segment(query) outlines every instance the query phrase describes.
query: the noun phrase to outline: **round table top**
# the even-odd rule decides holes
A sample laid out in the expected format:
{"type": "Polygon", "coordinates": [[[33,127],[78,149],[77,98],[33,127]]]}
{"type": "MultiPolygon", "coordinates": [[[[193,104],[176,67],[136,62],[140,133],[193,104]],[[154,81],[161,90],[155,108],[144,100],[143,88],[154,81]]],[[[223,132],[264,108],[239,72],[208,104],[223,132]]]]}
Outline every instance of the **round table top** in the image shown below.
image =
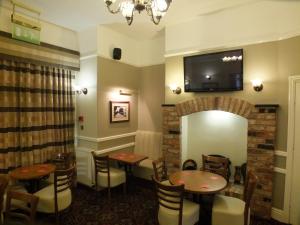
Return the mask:
{"type": "Polygon", "coordinates": [[[39,179],[55,171],[55,165],[51,164],[36,164],[36,165],[21,167],[14,169],[10,174],[11,178],[18,180],[28,180],[39,179]]]}
{"type": "Polygon", "coordinates": [[[226,179],[219,175],[210,172],[193,170],[187,170],[185,171],[179,171],[174,173],[169,176],[170,183],[174,185],[178,185],[183,184],[185,185],[185,191],[193,193],[202,194],[212,194],[217,193],[226,188],[227,187],[227,183],[226,179]]]}

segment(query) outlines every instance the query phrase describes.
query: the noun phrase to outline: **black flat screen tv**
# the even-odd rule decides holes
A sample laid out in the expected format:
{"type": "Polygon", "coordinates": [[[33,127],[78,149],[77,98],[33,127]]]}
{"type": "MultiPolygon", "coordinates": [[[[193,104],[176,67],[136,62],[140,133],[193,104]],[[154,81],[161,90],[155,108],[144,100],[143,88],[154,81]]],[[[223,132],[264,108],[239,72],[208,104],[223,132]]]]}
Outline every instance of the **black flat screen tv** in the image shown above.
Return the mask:
{"type": "Polygon", "coordinates": [[[234,91],[238,91],[243,90],[243,52],[242,48],[237,50],[234,50],[207,54],[184,57],[184,82],[185,92],[213,92],[234,91]]]}

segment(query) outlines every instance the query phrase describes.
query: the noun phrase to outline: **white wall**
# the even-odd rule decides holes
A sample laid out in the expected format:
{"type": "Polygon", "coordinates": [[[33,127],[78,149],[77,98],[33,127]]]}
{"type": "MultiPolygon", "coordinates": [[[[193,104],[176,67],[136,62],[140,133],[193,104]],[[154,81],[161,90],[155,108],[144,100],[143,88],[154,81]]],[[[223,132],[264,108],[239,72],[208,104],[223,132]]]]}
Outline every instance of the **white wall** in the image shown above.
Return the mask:
{"type": "Polygon", "coordinates": [[[256,3],[242,6],[198,17],[197,19],[179,24],[166,26],[166,55],[168,56],[185,53],[196,52],[206,50],[230,47],[282,39],[300,34],[300,1],[261,1],[256,3]]]}
{"type": "Polygon", "coordinates": [[[135,65],[137,61],[138,57],[138,41],[137,41],[111,29],[105,26],[99,26],[98,29],[98,55],[103,57],[106,58],[112,59],[112,56],[113,48],[121,48],[122,50],[122,57],[120,61],[126,63],[126,64],[135,65]]]}
{"type": "Polygon", "coordinates": [[[139,45],[139,49],[138,66],[140,67],[154,65],[163,64],[165,61],[164,55],[165,47],[165,36],[161,37],[160,37],[153,39],[148,40],[140,41],[139,45]]]}
{"type": "Polygon", "coordinates": [[[202,167],[202,155],[217,154],[225,156],[229,158],[231,162],[232,177],[234,173],[234,166],[239,166],[247,161],[247,140],[248,122],[246,119],[231,113],[220,111],[206,111],[189,115],[182,118],[182,162],[189,158],[194,159],[197,163],[199,168],[202,167]]]}
{"type": "Polygon", "coordinates": [[[93,55],[97,55],[98,31],[97,27],[90,27],[90,28],[83,30],[79,32],[78,33],[79,50],[82,57],[93,55]]]}
{"type": "MultiPolygon", "coordinates": [[[[47,43],[65,48],[75,50],[79,50],[78,45],[77,33],[74,31],[43,21],[41,21],[41,28],[42,26],[41,35],[41,41],[47,43]]],[[[12,28],[11,27],[11,22],[10,18],[12,11],[12,10],[1,5],[0,10],[0,30],[3,31],[8,32],[10,33],[12,28]]]]}
{"type": "MultiPolygon", "coordinates": [[[[97,54],[102,57],[112,59],[113,48],[122,48],[122,56],[120,62],[139,67],[154,65],[156,65],[164,63],[164,57],[165,41],[164,37],[165,36],[147,40],[137,40],[114,30],[109,28],[109,26],[98,26],[97,39],[97,54]]],[[[82,35],[86,35],[85,33],[82,35]]]]}

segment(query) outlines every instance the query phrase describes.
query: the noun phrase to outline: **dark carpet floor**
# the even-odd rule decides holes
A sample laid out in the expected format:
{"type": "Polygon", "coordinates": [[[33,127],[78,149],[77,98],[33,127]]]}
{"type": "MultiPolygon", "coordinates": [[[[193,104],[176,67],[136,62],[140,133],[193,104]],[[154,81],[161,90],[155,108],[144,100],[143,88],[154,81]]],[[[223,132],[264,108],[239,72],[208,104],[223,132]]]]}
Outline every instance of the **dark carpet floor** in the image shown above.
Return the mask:
{"type": "MultiPolygon", "coordinates": [[[[127,193],[125,196],[123,193],[122,187],[118,187],[112,190],[112,195],[111,204],[109,204],[106,190],[97,192],[90,188],[80,185],[78,185],[74,192],[74,196],[73,203],[70,209],[67,210],[61,214],[61,225],[158,225],[156,217],[156,207],[154,190],[151,183],[137,179],[133,179],[129,184],[127,193]]],[[[37,214],[37,225],[55,225],[55,219],[54,215],[44,214],[37,214]]],[[[257,219],[253,219],[252,225],[283,225],[275,221],[268,221],[257,219]]]]}

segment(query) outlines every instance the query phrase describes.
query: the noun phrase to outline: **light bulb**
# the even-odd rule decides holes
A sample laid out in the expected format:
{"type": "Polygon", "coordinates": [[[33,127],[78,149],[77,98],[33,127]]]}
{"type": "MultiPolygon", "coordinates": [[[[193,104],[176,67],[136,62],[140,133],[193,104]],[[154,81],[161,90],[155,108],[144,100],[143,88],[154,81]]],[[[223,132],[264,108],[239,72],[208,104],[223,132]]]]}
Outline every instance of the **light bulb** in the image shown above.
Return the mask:
{"type": "Polygon", "coordinates": [[[120,6],[120,11],[121,9],[122,14],[125,18],[132,17],[133,13],[134,5],[131,1],[124,1],[126,2],[122,2],[120,6]]]}
{"type": "Polygon", "coordinates": [[[156,0],[156,6],[159,11],[161,11],[161,12],[166,10],[168,6],[166,1],[164,0],[156,0]]]}
{"type": "Polygon", "coordinates": [[[258,79],[254,79],[256,80],[252,80],[252,84],[254,88],[255,87],[262,85],[262,80],[258,79]]]}

